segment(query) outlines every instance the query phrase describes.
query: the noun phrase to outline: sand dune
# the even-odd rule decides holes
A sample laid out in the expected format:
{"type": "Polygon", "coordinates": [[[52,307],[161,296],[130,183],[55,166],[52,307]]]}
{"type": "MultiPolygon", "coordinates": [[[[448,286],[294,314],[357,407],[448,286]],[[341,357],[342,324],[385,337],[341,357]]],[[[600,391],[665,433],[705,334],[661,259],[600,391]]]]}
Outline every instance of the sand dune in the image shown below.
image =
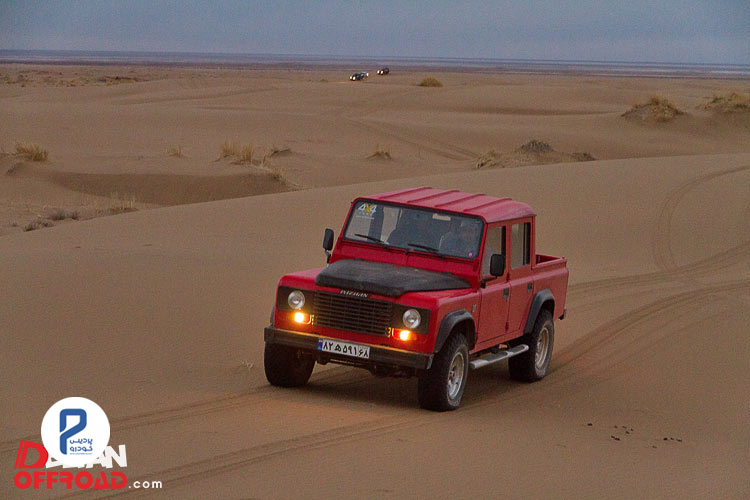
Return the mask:
{"type": "MultiPolygon", "coordinates": [[[[553,145],[560,152],[585,152],[599,159],[745,152],[750,126],[746,112],[718,113],[714,95],[744,97],[750,90],[746,82],[723,80],[683,80],[558,76],[487,75],[464,73],[438,73],[442,88],[416,87],[423,74],[395,70],[388,78],[371,78],[353,85],[344,75],[333,71],[258,71],[151,68],[0,65],[0,125],[0,148],[12,153],[14,141],[37,143],[49,152],[49,159],[41,165],[50,175],[19,179],[1,175],[19,160],[0,158],[0,208],[0,234],[13,233],[47,207],[77,210],[89,217],[102,212],[94,207],[123,199],[134,200],[137,209],[242,196],[293,188],[321,187],[472,170],[479,156],[491,150],[511,155],[518,146],[535,138],[553,145]],[[248,173],[242,166],[214,162],[224,140],[253,145],[260,159],[275,148],[289,148],[293,155],[267,157],[267,169],[284,180],[282,186],[262,176],[234,184],[228,176],[248,173]],[[665,96],[688,114],[667,123],[645,123],[620,117],[634,104],[655,95],[665,96]],[[392,162],[367,161],[379,146],[388,149],[392,162]],[[167,148],[180,147],[184,158],[165,158],[167,148]],[[150,186],[165,185],[174,195],[155,194],[150,186]]],[[[577,159],[561,157],[515,161],[511,164],[547,163],[577,159]]]]}
{"type": "MultiPolygon", "coordinates": [[[[73,394],[89,397],[104,407],[112,424],[111,443],[128,445],[128,480],[163,480],[164,492],[123,491],[174,498],[409,498],[413,497],[632,498],[747,498],[748,419],[747,326],[750,322],[750,122],[742,101],[750,89],[745,81],[439,73],[443,88],[418,88],[423,73],[398,72],[354,84],[335,71],[267,71],[0,65],[0,282],[5,285],[0,307],[1,456],[9,471],[21,438],[39,442],[40,419],[53,402],[73,394]],[[417,409],[415,380],[381,379],[346,367],[317,367],[308,388],[282,391],[268,386],[262,368],[262,328],[267,324],[277,280],[285,272],[325,265],[321,242],[324,227],[339,229],[350,200],[355,196],[419,185],[507,196],[530,203],[538,213],[538,249],[569,258],[568,318],[557,325],[551,374],[537,385],[514,384],[503,365],[472,372],[460,411],[437,415],[417,409]],[[623,112],[655,95],[664,96],[686,113],[669,122],[623,119],[623,112]],[[217,160],[225,140],[253,146],[253,162],[217,160]],[[13,153],[15,141],[36,144],[50,152],[46,161],[33,162],[13,153]],[[533,138],[553,145],[554,151],[521,147],[533,138]],[[476,160],[490,150],[497,154],[479,170],[476,160]],[[24,233],[26,224],[55,226],[24,233]],[[58,211],[79,215],[58,220],[58,211]]],[[[0,498],[19,497],[10,481],[1,481],[0,498]]]]}
{"type": "Polygon", "coordinates": [[[128,478],[163,480],[169,497],[191,498],[220,497],[329,497],[482,496],[492,495],[562,497],[743,497],[746,493],[748,379],[745,372],[749,346],[744,337],[750,302],[750,153],[604,161],[456,173],[291,192],[144,211],[0,238],[0,281],[10,284],[8,300],[0,302],[0,349],[3,353],[3,399],[3,463],[11,462],[20,437],[36,438],[40,417],[54,401],[72,394],[86,394],[104,407],[113,423],[112,442],[128,444],[128,478]],[[552,374],[538,385],[513,384],[503,366],[472,372],[463,408],[449,415],[429,414],[415,407],[415,380],[382,380],[346,367],[317,368],[310,386],[301,390],[270,389],[262,373],[262,327],[267,323],[276,279],[286,271],[323,265],[322,231],[325,226],[339,228],[349,200],[356,195],[389,190],[407,184],[457,188],[529,201],[539,213],[539,248],[570,259],[569,318],[558,324],[552,374]],[[497,486],[487,480],[487,474],[499,475],[497,486]]]}

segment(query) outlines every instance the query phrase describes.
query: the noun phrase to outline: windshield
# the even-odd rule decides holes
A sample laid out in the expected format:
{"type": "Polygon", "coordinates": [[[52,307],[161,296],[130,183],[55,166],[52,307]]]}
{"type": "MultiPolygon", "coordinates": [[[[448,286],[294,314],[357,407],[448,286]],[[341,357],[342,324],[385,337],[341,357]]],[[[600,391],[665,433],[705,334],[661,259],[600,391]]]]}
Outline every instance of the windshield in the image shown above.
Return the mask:
{"type": "Polygon", "coordinates": [[[453,213],[414,208],[372,201],[360,201],[355,204],[346,227],[345,238],[349,240],[365,242],[406,249],[410,249],[447,256],[472,259],[477,256],[480,248],[483,222],[477,217],[459,215],[453,213]]]}

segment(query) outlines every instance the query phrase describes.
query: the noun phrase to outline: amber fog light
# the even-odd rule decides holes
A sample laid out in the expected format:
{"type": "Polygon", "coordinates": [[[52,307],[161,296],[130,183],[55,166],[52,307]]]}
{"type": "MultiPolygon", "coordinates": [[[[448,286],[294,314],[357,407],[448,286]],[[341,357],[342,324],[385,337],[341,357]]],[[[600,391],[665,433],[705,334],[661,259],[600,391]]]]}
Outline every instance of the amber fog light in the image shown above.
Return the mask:
{"type": "Polygon", "coordinates": [[[310,315],[302,312],[295,312],[293,316],[295,322],[301,324],[309,324],[311,319],[310,315]]]}
{"type": "Polygon", "coordinates": [[[394,336],[398,339],[402,341],[408,341],[411,337],[411,331],[402,329],[397,329],[395,330],[394,331],[394,336]]]}

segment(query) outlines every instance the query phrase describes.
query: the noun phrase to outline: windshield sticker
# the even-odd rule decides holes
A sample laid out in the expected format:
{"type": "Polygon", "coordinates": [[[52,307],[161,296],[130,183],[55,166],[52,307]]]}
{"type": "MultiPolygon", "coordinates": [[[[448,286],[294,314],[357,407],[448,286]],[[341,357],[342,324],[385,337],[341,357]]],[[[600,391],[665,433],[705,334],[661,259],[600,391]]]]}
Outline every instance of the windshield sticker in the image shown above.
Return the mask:
{"type": "Polygon", "coordinates": [[[358,217],[372,219],[374,216],[376,211],[377,205],[370,203],[363,203],[358,206],[355,215],[358,217]]]}

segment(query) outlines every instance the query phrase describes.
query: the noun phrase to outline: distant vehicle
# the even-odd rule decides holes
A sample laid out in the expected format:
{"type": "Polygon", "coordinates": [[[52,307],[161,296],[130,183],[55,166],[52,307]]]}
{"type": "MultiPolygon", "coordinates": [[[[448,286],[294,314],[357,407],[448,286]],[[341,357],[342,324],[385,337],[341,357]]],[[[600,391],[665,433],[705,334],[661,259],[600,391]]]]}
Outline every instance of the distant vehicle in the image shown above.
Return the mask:
{"type": "Polygon", "coordinates": [[[351,75],[350,78],[351,81],[359,81],[364,79],[368,77],[370,73],[364,72],[358,72],[351,75]]]}
{"type": "Polygon", "coordinates": [[[377,74],[380,75],[388,75],[389,73],[389,69],[388,67],[384,67],[377,71],[377,74]]]}
{"type": "Polygon", "coordinates": [[[279,282],[270,325],[264,329],[265,348],[264,361],[266,377],[272,385],[290,387],[306,385],[315,364],[338,363],[367,369],[379,376],[418,377],[418,400],[423,408],[440,411],[457,409],[461,401],[470,368],[475,369],[507,359],[510,378],[531,383],[546,377],[554,344],[554,319],[564,319],[569,271],[564,258],[536,253],[535,214],[529,205],[504,198],[421,187],[355,199],[334,249],[334,231],[326,228],[323,243],[328,259],[328,266],[284,275],[279,282]]]}

